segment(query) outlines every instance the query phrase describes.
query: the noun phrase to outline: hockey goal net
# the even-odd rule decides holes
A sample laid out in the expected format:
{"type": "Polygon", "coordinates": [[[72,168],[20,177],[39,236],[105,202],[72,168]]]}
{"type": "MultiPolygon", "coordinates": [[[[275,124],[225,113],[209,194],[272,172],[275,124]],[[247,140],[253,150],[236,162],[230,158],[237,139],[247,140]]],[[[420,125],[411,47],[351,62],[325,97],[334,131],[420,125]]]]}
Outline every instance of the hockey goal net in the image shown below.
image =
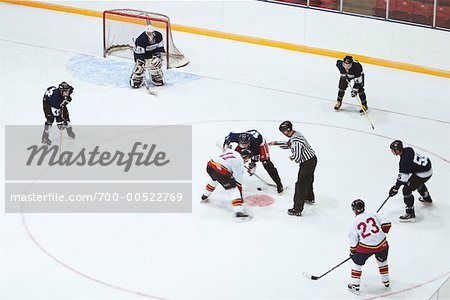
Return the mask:
{"type": "Polygon", "coordinates": [[[167,68],[175,68],[184,66],[188,64],[189,60],[178,50],[173,41],[170,20],[168,16],[161,14],[139,10],[127,9],[116,9],[112,10],[107,10],[103,12],[103,57],[110,55],[133,59],[133,53],[134,41],[145,29],[146,25],[151,25],[162,34],[166,51],[164,58],[167,68]]]}

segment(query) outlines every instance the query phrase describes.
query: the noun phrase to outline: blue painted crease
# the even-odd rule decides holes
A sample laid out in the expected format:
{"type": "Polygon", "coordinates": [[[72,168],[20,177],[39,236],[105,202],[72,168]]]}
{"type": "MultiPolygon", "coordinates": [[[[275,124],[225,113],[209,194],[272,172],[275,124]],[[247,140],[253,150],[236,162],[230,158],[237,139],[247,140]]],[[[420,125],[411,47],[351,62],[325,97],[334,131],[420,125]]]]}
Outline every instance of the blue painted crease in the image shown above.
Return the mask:
{"type": "MultiPolygon", "coordinates": [[[[111,57],[103,58],[94,56],[78,54],[68,61],[67,69],[76,77],[84,81],[103,86],[119,87],[124,88],[130,88],[129,83],[129,79],[135,64],[131,61],[122,61],[111,57]]],[[[178,69],[164,69],[163,71],[165,76],[166,84],[169,85],[181,84],[200,79],[202,77],[192,74],[183,72],[178,69]]]]}

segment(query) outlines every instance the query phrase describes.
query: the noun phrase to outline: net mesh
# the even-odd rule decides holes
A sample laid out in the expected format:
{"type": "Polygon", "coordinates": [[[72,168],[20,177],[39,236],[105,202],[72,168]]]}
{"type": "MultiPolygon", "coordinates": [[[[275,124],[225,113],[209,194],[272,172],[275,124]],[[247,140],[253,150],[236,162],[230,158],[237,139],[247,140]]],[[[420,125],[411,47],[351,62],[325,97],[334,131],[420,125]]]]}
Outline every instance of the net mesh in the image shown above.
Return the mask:
{"type": "Polygon", "coordinates": [[[134,40],[145,30],[145,26],[150,24],[163,35],[166,53],[163,58],[168,68],[175,68],[184,66],[188,64],[189,60],[178,50],[173,41],[169,17],[161,14],[144,11],[129,9],[117,9],[113,10],[104,11],[103,16],[103,27],[104,57],[111,55],[133,59],[133,54],[134,40]]]}

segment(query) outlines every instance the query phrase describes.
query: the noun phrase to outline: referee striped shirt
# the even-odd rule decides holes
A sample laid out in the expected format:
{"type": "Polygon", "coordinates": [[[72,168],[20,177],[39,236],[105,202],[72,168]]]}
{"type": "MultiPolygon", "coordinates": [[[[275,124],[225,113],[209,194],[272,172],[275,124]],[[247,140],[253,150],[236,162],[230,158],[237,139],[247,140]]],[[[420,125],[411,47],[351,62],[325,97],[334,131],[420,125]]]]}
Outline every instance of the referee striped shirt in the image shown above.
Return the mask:
{"type": "Polygon", "coordinates": [[[315,152],[302,134],[296,131],[295,130],[293,134],[290,138],[289,141],[290,147],[292,154],[291,158],[297,163],[302,163],[307,161],[313,157],[315,156],[315,152]]]}

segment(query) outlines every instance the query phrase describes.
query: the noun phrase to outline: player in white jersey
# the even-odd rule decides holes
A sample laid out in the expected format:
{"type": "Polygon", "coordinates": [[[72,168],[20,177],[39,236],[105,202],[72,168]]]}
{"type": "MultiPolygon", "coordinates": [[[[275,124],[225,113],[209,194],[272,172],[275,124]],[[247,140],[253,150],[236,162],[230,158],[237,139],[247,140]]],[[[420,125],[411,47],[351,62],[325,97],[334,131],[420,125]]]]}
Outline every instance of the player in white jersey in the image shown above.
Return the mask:
{"type": "Polygon", "coordinates": [[[244,164],[251,158],[252,154],[248,149],[241,149],[239,152],[229,149],[220,155],[210,160],[207,164],[207,172],[211,178],[206,186],[206,192],[201,196],[202,202],[207,202],[209,197],[215,189],[218,183],[222,185],[224,189],[230,192],[232,199],[232,204],[235,211],[235,216],[241,220],[249,220],[251,217],[247,214],[242,206],[243,205],[242,188],[242,182],[245,169],[244,164]]]}
{"type": "Polygon", "coordinates": [[[389,288],[389,276],[387,259],[389,247],[386,237],[386,233],[390,231],[391,224],[386,218],[377,213],[371,213],[365,212],[365,205],[362,199],[357,199],[352,202],[351,207],[356,216],[349,230],[350,256],[353,262],[351,273],[351,281],[348,285],[348,290],[358,295],[360,292],[360,287],[362,268],[368,258],[374,254],[378,264],[382,282],[387,289],[389,288]]]}

